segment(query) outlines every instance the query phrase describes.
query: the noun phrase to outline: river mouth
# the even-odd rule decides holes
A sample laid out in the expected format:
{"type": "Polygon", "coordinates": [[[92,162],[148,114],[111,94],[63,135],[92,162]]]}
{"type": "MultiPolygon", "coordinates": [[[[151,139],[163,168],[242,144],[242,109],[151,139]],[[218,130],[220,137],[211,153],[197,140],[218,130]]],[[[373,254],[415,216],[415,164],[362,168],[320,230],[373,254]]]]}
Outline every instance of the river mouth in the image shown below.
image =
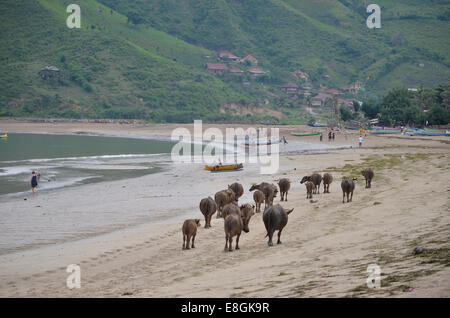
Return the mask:
{"type": "Polygon", "coordinates": [[[39,175],[38,191],[44,191],[71,186],[139,177],[149,174],[160,172],[170,159],[170,152],[173,146],[174,142],[159,140],[113,137],[69,135],[37,134],[9,134],[7,140],[3,140],[0,144],[0,198],[23,194],[30,191],[30,178],[33,170],[39,175]]]}

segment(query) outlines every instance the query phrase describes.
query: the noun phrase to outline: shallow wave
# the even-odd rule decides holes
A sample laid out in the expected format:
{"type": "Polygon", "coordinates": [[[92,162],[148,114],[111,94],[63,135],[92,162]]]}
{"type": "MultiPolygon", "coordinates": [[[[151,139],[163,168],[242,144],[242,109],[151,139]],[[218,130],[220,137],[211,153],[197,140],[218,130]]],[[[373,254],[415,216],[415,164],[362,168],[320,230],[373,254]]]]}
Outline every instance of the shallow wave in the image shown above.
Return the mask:
{"type": "Polygon", "coordinates": [[[157,154],[129,154],[107,155],[90,156],[70,157],[51,158],[29,159],[20,160],[6,161],[0,161],[0,163],[5,164],[14,163],[18,163],[31,162],[29,163],[38,162],[42,162],[63,161],[86,160],[110,159],[131,158],[136,158],[155,157],[162,156],[160,157],[171,155],[167,153],[159,153],[157,154]]]}

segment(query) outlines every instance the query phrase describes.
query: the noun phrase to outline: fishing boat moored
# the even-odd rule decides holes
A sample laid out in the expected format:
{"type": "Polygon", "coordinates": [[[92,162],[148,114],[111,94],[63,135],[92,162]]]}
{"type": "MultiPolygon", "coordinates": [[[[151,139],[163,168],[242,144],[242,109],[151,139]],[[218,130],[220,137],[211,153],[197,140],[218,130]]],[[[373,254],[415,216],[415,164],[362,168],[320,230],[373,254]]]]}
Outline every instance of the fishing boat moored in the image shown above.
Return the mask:
{"type": "Polygon", "coordinates": [[[243,169],[243,164],[241,163],[237,164],[225,165],[216,165],[212,166],[206,165],[205,166],[204,170],[211,171],[211,172],[228,171],[234,171],[243,169]]]}

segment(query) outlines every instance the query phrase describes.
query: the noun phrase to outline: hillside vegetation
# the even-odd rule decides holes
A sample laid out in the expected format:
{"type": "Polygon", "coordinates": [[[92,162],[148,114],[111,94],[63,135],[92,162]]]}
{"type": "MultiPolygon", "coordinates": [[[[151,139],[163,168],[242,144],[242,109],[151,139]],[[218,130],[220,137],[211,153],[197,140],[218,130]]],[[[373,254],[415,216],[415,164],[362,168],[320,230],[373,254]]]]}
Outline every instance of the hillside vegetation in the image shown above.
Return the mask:
{"type": "Polygon", "coordinates": [[[360,0],[319,1],[299,0],[165,0],[140,1],[118,0],[79,0],[82,18],[82,29],[68,29],[66,25],[66,7],[73,1],[57,0],[5,0],[0,3],[1,21],[1,36],[0,59],[2,66],[0,77],[0,116],[137,118],[155,121],[188,122],[195,118],[210,120],[261,120],[264,116],[256,118],[221,112],[223,105],[238,104],[252,109],[256,106],[272,108],[283,113],[284,121],[305,121],[308,117],[301,111],[277,102],[283,97],[279,86],[297,80],[291,73],[297,69],[309,73],[312,86],[338,88],[356,81],[363,81],[367,97],[379,97],[394,87],[434,87],[440,83],[448,83],[450,72],[450,0],[378,0],[382,13],[382,28],[370,30],[366,25],[366,8],[370,1],[360,0]],[[217,78],[205,72],[205,63],[217,63],[218,51],[229,51],[240,57],[250,54],[258,58],[258,67],[266,71],[266,75],[246,86],[241,84],[249,79],[217,78]],[[58,67],[61,73],[57,80],[43,81],[38,74],[41,68],[51,65],[58,67]]]}

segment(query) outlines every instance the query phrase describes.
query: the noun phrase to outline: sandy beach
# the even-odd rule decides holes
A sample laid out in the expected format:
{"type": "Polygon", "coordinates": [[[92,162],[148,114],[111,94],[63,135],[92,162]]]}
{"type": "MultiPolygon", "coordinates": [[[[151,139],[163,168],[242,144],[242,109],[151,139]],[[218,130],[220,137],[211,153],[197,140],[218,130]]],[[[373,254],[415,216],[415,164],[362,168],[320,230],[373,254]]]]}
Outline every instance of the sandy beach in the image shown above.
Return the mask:
{"type": "MultiPolygon", "coordinates": [[[[334,150],[304,153],[290,150],[280,155],[280,170],[275,175],[261,175],[256,164],[245,166],[244,171],[216,174],[202,171],[203,164],[169,165],[163,173],[105,183],[99,183],[41,193],[26,201],[16,198],[2,201],[0,208],[19,215],[36,208],[52,220],[59,220],[63,214],[69,224],[77,227],[76,215],[100,211],[105,218],[117,219],[114,226],[49,244],[32,246],[0,255],[0,297],[448,297],[450,293],[450,188],[449,177],[450,139],[446,137],[414,137],[394,135],[364,137],[363,148],[357,148],[357,132],[338,132],[334,143],[324,139],[323,144],[333,144],[334,150]],[[211,229],[205,229],[203,217],[198,207],[201,198],[212,196],[234,182],[241,182],[245,191],[239,203],[253,203],[252,193],[248,191],[252,183],[265,181],[276,183],[283,177],[290,178],[291,184],[287,202],[280,202],[279,195],[274,203],[294,210],[282,235],[283,244],[268,247],[261,214],[255,214],[249,223],[250,232],[241,236],[239,251],[223,252],[224,240],[223,220],[214,215],[211,229]],[[313,200],[306,199],[306,189],[298,180],[313,172],[330,172],[334,178],[329,194],[323,194],[323,187],[313,200]],[[200,218],[202,226],[198,231],[195,249],[185,251],[181,249],[182,242],[181,225],[186,218],[200,218]],[[358,177],[352,203],[342,204],[341,180],[344,175],[358,177]],[[81,289],[69,289],[66,285],[68,264],[78,264],[81,269],[81,289]],[[381,289],[369,289],[366,284],[368,264],[377,264],[381,269],[381,289]],[[369,166],[376,172],[372,188],[366,189],[360,171],[369,166]],[[119,215],[131,210],[141,216],[132,223],[122,222],[119,215]],[[412,250],[417,244],[424,248],[423,254],[413,255],[412,250]],[[149,212],[154,218],[148,223],[149,212]],[[171,215],[169,221],[162,216],[171,215]]],[[[113,136],[169,138],[174,128],[185,127],[192,131],[194,125],[156,124],[137,125],[86,123],[30,123],[24,120],[7,120],[1,119],[0,131],[12,132],[109,135],[113,136]]],[[[297,141],[320,144],[318,136],[293,138],[289,133],[320,131],[306,126],[280,126],[280,136],[286,136],[290,144],[297,141]]],[[[203,125],[203,129],[217,127],[224,130],[231,125],[203,125]]],[[[21,224],[21,229],[33,228],[33,224],[21,224]]]]}

